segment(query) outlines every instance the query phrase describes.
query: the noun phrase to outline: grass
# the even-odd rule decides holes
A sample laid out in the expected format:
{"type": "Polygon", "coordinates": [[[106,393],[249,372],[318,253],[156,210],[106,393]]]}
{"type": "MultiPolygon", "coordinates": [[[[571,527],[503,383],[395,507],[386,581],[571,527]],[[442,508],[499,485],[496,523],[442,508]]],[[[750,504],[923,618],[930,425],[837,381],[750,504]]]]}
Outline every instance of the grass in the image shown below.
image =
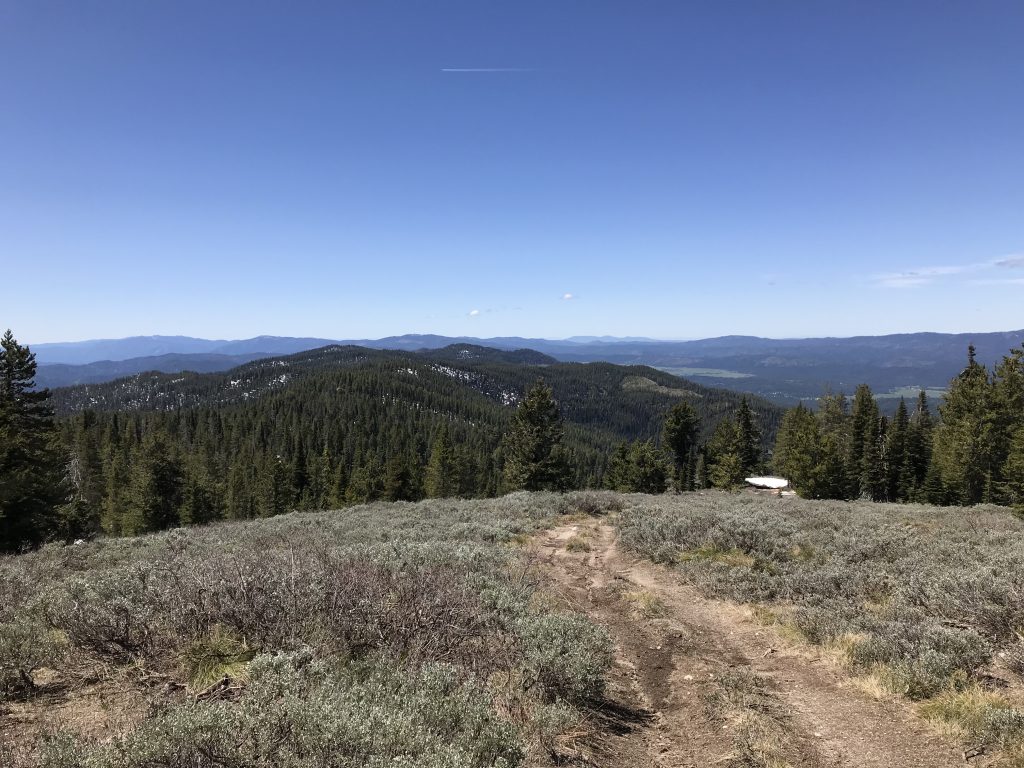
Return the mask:
{"type": "Polygon", "coordinates": [[[208,637],[199,639],[186,646],[182,653],[182,675],[189,683],[193,690],[200,691],[224,678],[240,679],[245,677],[248,664],[256,655],[243,639],[220,627],[215,627],[208,637]]]}
{"type": "Polygon", "coordinates": [[[735,379],[752,378],[754,374],[722,369],[694,367],[662,367],[658,369],[671,374],[682,377],[702,377],[724,379],[735,379]]]}
{"type": "MultiPolygon", "coordinates": [[[[903,398],[909,402],[916,400],[921,390],[921,387],[907,386],[892,389],[888,392],[874,395],[878,399],[896,399],[903,398]]],[[[933,402],[938,402],[942,400],[947,393],[947,389],[936,387],[927,387],[925,390],[927,397],[933,402]]]]}
{"type": "Polygon", "coordinates": [[[650,392],[680,398],[684,398],[701,397],[696,392],[682,388],[666,387],[648,378],[639,376],[630,376],[623,379],[621,386],[623,390],[630,391],[650,392]]]}
{"type": "Polygon", "coordinates": [[[653,592],[644,589],[623,592],[623,597],[632,607],[631,611],[634,617],[651,619],[662,618],[667,612],[667,608],[663,600],[653,592]]]}
{"type": "Polygon", "coordinates": [[[792,768],[794,761],[799,761],[792,736],[787,724],[788,717],[774,693],[771,682],[765,677],[754,674],[749,668],[737,667],[717,677],[714,686],[704,699],[705,710],[711,719],[732,725],[734,749],[729,765],[738,768],[792,768]]]}
{"type": "Polygon", "coordinates": [[[705,544],[693,550],[685,550],[678,555],[677,562],[683,562],[697,560],[719,563],[735,567],[744,567],[749,568],[754,566],[757,561],[754,557],[738,548],[734,547],[727,549],[722,548],[714,544],[705,544]]]}
{"type": "Polygon", "coordinates": [[[570,552],[590,552],[592,548],[586,537],[576,534],[569,539],[566,543],[566,550],[570,552]]]}
{"type": "Polygon", "coordinates": [[[948,691],[920,705],[921,714],[947,734],[964,742],[996,745],[1009,751],[1008,760],[1013,765],[1024,765],[1024,711],[1012,703],[1000,693],[983,689],[976,684],[960,691],[948,691]]]}

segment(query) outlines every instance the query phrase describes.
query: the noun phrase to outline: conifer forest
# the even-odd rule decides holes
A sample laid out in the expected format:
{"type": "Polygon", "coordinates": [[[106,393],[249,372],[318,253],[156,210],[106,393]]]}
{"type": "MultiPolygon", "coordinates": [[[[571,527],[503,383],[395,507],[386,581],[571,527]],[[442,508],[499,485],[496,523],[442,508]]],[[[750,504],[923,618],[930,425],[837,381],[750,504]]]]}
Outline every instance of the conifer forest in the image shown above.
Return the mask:
{"type": "Polygon", "coordinates": [[[901,399],[893,416],[882,415],[869,387],[860,385],[852,395],[826,393],[815,403],[783,411],[766,400],[698,385],[648,367],[605,364],[563,364],[529,351],[508,352],[466,345],[413,353],[336,346],[250,363],[222,374],[142,374],[109,383],[40,391],[34,387],[35,355],[7,332],[0,353],[0,419],[2,486],[0,501],[0,547],[12,552],[47,541],[134,534],[217,521],[267,517],[293,510],[327,509],[375,501],[492,497],[517,490],[571,490],[598,488],[651,493],[740,486],[751,473],[778,472],[804,497],[964,505],[986,502],[1024,504],[1024,349],[1013,349],[990,371],[976,361],[972,348],[942,402],[930,402],[924,392],[909,405],[901,399]]]}

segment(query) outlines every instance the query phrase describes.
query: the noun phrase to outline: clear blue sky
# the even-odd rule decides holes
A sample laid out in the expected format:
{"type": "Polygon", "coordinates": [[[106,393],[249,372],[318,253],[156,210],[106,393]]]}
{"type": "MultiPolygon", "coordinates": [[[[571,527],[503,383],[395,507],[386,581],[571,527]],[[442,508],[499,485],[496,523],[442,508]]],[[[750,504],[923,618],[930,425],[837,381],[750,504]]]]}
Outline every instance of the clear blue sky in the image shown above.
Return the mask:
{"type": "Polygon", "coordinates": [[[1007,329],[1024,327],[1024,5],[1011,2],[720,2],[604,2],[581,0],[268,2],[93,0],[0,0],[0,323],[26,343],[155,333],[237,338],[264,333],[352,338],[413,332],[560,337],[591,333],[686,338],[735,333],[777,336],[1007,329]]]}

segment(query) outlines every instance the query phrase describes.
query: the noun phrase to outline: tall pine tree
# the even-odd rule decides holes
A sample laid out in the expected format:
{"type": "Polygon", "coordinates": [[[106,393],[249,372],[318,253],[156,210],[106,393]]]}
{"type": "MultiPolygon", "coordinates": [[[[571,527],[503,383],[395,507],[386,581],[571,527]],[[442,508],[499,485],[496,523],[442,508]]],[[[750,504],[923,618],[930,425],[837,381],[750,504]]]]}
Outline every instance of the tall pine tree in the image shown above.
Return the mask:
{"type": "Polygon", "coordinates": [[[0,551],[13,551],[25,546],[36,545],[55,533],[58,527],[57,507],[66,497],[61,458],[57,449],[53,415],[48,403],[49,391],[35,389],[34,382],[37,367],[34,354],[28,347],[19,345],[8,329],[0,341],[0,551]]]}
{"type": "Polygon", "coordinates": [[[504,439],[504,482],[507,490],[564,490],[569,482],[569,468],[561,447],[563,432],[563,423],[551,389],[539,380],[527,393],[517,410],[511,428],[504,439]]]}

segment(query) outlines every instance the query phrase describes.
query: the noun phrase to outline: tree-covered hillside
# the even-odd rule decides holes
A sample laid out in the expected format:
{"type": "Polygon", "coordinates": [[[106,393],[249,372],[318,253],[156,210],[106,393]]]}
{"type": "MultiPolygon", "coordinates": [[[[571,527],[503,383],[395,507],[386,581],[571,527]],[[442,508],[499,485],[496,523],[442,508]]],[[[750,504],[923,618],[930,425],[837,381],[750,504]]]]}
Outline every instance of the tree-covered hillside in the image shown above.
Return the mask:
{"type": "MultiPolygon", "coordinates": [[[[658,438],[666,414],[673,405],[686,401],[696,409],[704,436],[740,407],[741,395],[700,386],[648,367],[605,364],[561,364],[530,350],[504,351],[459,344],[441,350],[412,353],[332,346],[287,357],[259,360],[219,374],[142,374],[115,382],[56,390],[52,396],[74,467],[72,526],[77,530],[133,533],[181,523],[272,515],[294,508],[323,508],[378,499],[416,499],[428,495],[489,496],[503,491],[504,438],[522,396],[538,379],[550,386],[565,425],[562,447],[568,463],[570,488],[602,485],[608,461],[618,443],[658,438]],[[447,479],[439,486],[437,472],[447,479]]],[[[766,446],[772,443],[781,414],[777,407],[756,399],[751,408],[766,446]]]]}

